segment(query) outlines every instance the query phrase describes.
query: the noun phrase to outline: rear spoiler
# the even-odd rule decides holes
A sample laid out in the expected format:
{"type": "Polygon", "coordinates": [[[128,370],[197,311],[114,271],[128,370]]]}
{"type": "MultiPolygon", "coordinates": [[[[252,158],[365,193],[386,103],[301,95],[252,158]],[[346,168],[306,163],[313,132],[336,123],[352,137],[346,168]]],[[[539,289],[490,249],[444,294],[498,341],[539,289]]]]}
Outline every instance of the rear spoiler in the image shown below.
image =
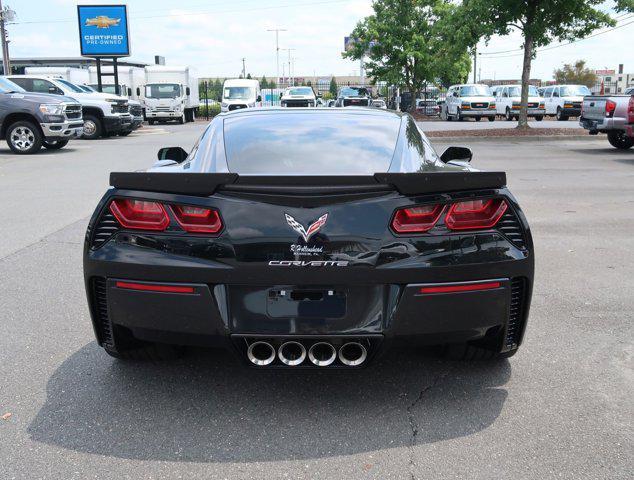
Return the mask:
{"type": "Polygon", "coordinates": [[[382,187],[392,187],[405,195],[425,194],[467,190],[498,189],[506,185],[506,172],[446,172],[424,173],[376,173],[370,176],[241,176],[235,173],[130,172],[129,172],[111,172],[110,177],[110,185],[118,189],[156,192],[200,196],[210,196],[220,188],[225,187],[235,190],[241,188],[262,187],[308,191],[312,187],[322,190],[332,187],[334,191],[347,187],[351,190],[358,186],[363,188],[382,187]]]}

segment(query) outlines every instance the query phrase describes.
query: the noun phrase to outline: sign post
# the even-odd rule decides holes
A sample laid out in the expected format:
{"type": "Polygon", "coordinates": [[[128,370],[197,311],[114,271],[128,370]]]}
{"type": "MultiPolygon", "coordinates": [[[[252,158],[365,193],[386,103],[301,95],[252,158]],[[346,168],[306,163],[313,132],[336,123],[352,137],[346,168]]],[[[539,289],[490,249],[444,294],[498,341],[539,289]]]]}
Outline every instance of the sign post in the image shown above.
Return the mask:
{"type": "Polygon", "coordinates": [[[130,56],[129,26],[126,5],[77,5],[81,55],[87,57],[93,57],[96,61],[98,84],[98,90],[102,92],[102,76],[114,76],[115,94],[120,95],[119,87],[117,58],[130,56]],[[101,59],[105,57],[112,57],[113,73],[103,73],[101,67],[101,59]]]}

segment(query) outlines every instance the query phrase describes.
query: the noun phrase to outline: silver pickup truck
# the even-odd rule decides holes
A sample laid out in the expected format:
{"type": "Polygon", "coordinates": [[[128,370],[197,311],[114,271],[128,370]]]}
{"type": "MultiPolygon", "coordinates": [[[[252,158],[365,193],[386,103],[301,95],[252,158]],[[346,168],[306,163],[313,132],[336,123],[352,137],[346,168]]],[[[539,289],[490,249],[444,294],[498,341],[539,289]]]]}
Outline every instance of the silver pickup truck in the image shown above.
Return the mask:
{"type": "Polygon", "coordinates": [[[608,95],[588,96],[584,97],[580,124],[583,128],[587,129],[591,135],[595,135],[599,133],[607,133],[609,143],[616,148],[621,149],[630,149],[634,144],[634,94],[630,95],[608,95]]]}

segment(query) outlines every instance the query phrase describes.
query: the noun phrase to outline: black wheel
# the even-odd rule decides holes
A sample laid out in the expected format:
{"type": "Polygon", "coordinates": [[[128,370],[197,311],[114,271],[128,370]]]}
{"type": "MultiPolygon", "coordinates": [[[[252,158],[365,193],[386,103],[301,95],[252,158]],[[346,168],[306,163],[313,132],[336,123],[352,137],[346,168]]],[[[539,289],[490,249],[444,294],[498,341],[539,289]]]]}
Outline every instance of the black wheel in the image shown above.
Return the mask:
{"type": "Polygon", "coordinates": [[[119,360],[130,361],[159,361],[174,360],[180,358],[183,353],[183,349],[176,346],[156,343],[149,343],[132,348],[121,351],[114,350],[104,347],[105,352],[112,357],[119,360]]]}
{"type": "Polygon", "coordinates": [[[538,115],[534,117],[536,121],[542,121],[544,117],[542,116],[544,115],[538,115]]]}
{"type": "Polygon", "coordinates": [[[494,122],[496,118],[495,116],[489,116],[488,119],[490,122],[494,122]]]}
{"type": "Polygon", "coordinates": [[[124,131],[119,133],[120,136],[127,136],[131,134],[133,132],[130,130],[126,131],[124,131]]]}
{"type": "Polygon", "coordinates": [[[618,149],[626,150],[630,148],[634,145],[634,138],[630,137],[626,135],[625,131],[609,131],[608,134],[608,140],[610,144],[614,147],[618,149]]]}
{"type": "Polygon", "coordinates": [[[177,119],[178,124],[184,124],[185,122],[185,113],[183,113],[178,119],[178,121],[177,119]]]}
{"type": "Polygon", "coordinates": [[[462,116],[459,108],[457,108],[456,117],[457,115],[457,120],[460,121],[464,121],[464,117],[462,116]]]}
{"type": "Polygon", "coordinates": [[[48,149],[53,150],[58,150],[62,148],[68,144],[69,140],[45,141],[43,142],[43,146],[48,149]]]}
{"type": "Polygon", "coordinates": [[[39,127],[33,123],[26,121],[19,121],[10,125],[7,129],[5,139],[10,149],[17,154],[32,154],[38,152],[42,145],[44,139],[39,127]]]}
{"type": "Polygon", "coordinates": [[[505,111],[505,120],[510,121],[514,120],[513,119],[513,116],[512,116],[509,108],[507,107],[505,111]]]}
{"type": "Polygon", "coordinates": [[[563,114],[563,112],[561,108],[559,106],[557,109],[556,115],[556,119],[559,121],[567,121],[569,117],[563,114]]]}
{"type": "Polygon", "coordinates": [[[103,134],[103,129],[101,120],[97,117],[89,114],[90,115],[85,115],[83,119],[84,121],[83,138],[91,140],[98,139],[103,134]]]}
{"type": "Polygon", "coordinates": [[[477,123],[478,122],[481,120],[481,117],[474,117],[474,119],[477,123]]]}
{"type": "Polygon", "coordinates": [[[153,125],[155,124],[155,120],[148,120],[149,125],[153,125]]]}
{"type": "Polygon", "coordinates": [[[518,349],[511,350],[507,352],[498,352],[479,347],[472,344],[464,343],[466,344],[450,344],[446,346],[443,352],[443,356],[448,359],[466,361],[491,360],[497,360],[511,357],[517,353],[518,349]]]}

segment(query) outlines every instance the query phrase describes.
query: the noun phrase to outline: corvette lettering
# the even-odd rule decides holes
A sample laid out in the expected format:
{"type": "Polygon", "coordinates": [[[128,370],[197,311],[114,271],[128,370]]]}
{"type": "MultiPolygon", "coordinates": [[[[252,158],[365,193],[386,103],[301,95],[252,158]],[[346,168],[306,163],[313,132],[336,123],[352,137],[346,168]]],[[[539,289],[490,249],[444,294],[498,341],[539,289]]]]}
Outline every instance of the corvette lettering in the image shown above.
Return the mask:
{"type": "Polygon", "coordinates": [[[349,262],[347,261],[297,261],[284,260],[282,261],[269,261],[268,266],[293,267],[324,267],[326,266],[343,267],[347,266],[349,262]]]}

